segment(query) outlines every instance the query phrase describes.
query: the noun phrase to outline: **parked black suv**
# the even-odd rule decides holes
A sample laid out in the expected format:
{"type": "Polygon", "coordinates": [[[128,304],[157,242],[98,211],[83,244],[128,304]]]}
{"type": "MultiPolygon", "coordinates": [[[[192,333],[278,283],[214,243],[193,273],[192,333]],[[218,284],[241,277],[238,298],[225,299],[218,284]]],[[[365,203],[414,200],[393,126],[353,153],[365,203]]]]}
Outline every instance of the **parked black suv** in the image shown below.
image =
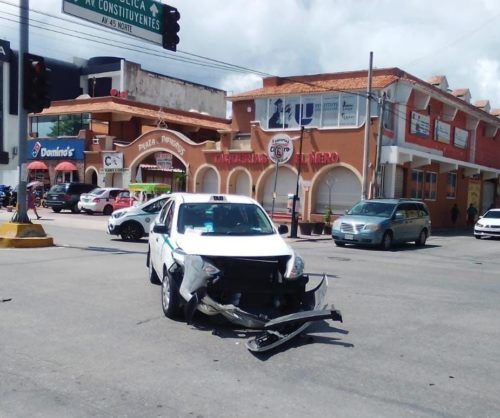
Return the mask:
{"type": "Polygon", "coordinates": [[[63,183],[52,186],[47,194],[46,203],[47,207],[51,207],[53,211],[57,213],[64,209],[68,209],[75,213],[79,212],[78,204],[81,193],[87,193],[97,187],[97,186],[91,184],[71,182],[72,183],[63,183]]]}

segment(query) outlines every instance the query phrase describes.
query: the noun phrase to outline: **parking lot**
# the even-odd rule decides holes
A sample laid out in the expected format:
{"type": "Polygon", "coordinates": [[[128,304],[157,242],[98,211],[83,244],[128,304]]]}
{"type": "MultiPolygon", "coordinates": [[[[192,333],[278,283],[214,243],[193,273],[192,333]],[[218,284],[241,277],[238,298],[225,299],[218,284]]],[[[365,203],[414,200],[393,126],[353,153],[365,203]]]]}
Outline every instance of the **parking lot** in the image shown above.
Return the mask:
{"type": "MultiPolygon", "coordinates": [[[[44,416],[59,417],[73,416],[264,417],[286,416],[395,417],[494,417],[500,415],[500,304],[500,240],[477,240],[468,232],[433,235],[423,249],[408,244],[387,252],[353,247],[337,248],[328,237],[313,236],[289,240],[305,259],[307,272],[329,274],[328,301],[343,312],[344,323],[322,322],[313,325],[307,334],[281,349],[258,357],[247,352],[244,343],[254,333],[197,317],[194,326],[164,318],[160,303],[160,288],[149,283],[145,266],[146,241],[126,243],[105,233],[105,216],[64,213],[56,214],[44,209],[41,222],[58,246],[44,249],[0,249],[0,401],[0,417],[44,416]]],[[[0,223],[11,216],[0,210],[0,223]]]]}

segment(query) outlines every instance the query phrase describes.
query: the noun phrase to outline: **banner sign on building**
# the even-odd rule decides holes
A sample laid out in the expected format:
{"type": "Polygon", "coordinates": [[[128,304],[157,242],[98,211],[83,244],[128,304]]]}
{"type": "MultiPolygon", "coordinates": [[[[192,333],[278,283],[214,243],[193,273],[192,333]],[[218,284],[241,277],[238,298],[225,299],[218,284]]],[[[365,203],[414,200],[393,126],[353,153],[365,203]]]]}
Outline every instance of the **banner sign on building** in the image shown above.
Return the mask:
{"type": "Polygon", "coordinates": [[[449,144],[450,143],[450,139],[451,125],[447,123],[445,123],[441,121],[436,121],[435,130],[435,138],[437,141],[449,144]]]}
{"type": "Polygon", "coordinates": [[[42,139],[38,138],[38,139],[27,141],[27,160],[54,160],[58,159],[65,160],[84,160],[84,139],[79,138],[51,139],[42,139]]]}
{"type": "Polygon", "coordinates": [[[8,62],[10,61],[11,53],[10,44],[8,41],[0,40],[0,61],[4,62],[8,62]]]}
{"type": "Polygon", "coordinates": [[[455,128],[454,140],[454,144],[456,147],[463,148],[467,148],[468,136],[468,131],[459,128],[455,128]]]}
{"type": "Polygon", "coordinates": [[[153,155],[155,156],[156,164],[160,169],[165,170],[170,170],[173,168],[172,159],[172,155],[171,153],[163,152],[157,152],[153,155]]]}
{"type": "Polygon", "coordinates": [[[291,139],[288,135],[284,134],[279,134],[272,137],[268,145],[268,154],[269,158],[273,163],[278,164],[283,164],[289,161],[292,156],[294,147],[291,139]]]}
{"type": "Polygon", "coordinates": [[[123,153],[115,152],[102,152],[103,162],[103,168],[105,173],[114,172],[123,172],[123,153]]]}
{"type": "Polygon", "coordinates": [[[416,112],[411,112],[411,119],[410,134],[418,136],[424,138],[428,138],[430,133],[430,116],[420,114],[416,112]]]}

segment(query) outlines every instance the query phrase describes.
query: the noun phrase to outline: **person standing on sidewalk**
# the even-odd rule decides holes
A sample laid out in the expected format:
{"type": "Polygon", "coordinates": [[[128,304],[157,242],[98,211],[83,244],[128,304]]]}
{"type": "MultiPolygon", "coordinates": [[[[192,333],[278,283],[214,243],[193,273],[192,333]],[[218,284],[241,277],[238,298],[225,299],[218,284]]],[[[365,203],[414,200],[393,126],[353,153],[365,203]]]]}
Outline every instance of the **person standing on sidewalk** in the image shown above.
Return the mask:
{"type": "Polygon", "coordinates": [[[27,210],[33,210],[34,214],[36,215],[37,219],[37,220],[42,218],[38,215],[35,203],[35,195],[34,188],[28,188],[27,191],[27,210]]]}
{"type": "Polygon", "coordinates": [[[473,227],[475,222],[478,211],[471,202],[467,210],[467,225],[471,227],[473,227]]]}

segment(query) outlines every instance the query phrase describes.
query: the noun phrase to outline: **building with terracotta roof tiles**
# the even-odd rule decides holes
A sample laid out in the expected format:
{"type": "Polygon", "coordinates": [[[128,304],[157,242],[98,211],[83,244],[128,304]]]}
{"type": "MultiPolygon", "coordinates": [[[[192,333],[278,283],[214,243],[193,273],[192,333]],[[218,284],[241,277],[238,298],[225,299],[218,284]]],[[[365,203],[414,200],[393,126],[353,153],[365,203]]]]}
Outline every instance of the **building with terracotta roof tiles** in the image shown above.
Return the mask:
{"type": "MultiPolygon", "coordinates": [[[[233,104],[231,143],[243,142],[250,155],[266,155],[270,160],[265,164],[257,162],[255,158],[236,157],[232,148],[222,148],[214,157],[213,167],[219,175],[222,190],[244,178],[246,184],[252,184],[252,194],[270,211],[287,213],[291,195],[295,193],[298,173],[300,165],[300,215],[303,219],[320,220],[329,209],[338,216],[361,198],[363,189],[363,164],[366,111],[367,70],[330,74],[265,78],[261,88],[229,97],[233,104]],[[280,144],[285,144],[284,159],[278,165],[273,162],[280,144]],[[300,152],[301,127],[305,128],[300,152]],[[230,177],[224,175],[229,169],[232,173],[230,177]]],[[[490,106],[484,101],[471,105],[469,89],[450,91],[445,76],[436,76],[426,82],[398,68],[373,70],[367,176],[368,197],[415,198],[424,200],[430,209],[433,227],[452,227],[450,210],[456,202],[461,214],[456,225],[465,225],[466,208],[472,203],[481,213],[493,205],[499,206],[500,142],[500,120],[488,111],[490,106]],[[384,95],[384,108],[379,136],[380,98],[384,95]],[[375,169],[378,164],[380,168],[378,176],[375,169]]]]}

